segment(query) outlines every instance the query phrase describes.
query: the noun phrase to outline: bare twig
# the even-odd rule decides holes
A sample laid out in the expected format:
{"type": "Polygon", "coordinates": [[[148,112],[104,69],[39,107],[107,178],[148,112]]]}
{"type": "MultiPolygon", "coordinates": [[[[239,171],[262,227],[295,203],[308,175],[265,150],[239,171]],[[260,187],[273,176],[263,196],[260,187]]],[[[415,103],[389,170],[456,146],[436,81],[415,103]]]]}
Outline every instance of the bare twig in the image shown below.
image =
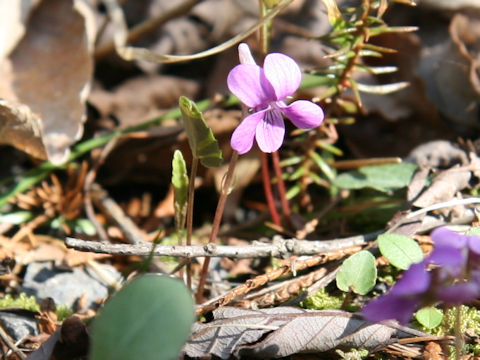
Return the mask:
{"type": "MultiPolygon", "coordinates": [[[[126,36],[125,45],[133,42],[148,34],[161,26],[169,20],[186,13],[195,5],[200,1],[198,0],[188,0],[155,18],[143,22],[131,29],[126,36]]],[[[95,51],[95,57],[97,61],[102,59],[107,56],[115,50],[115,45],[114,40],[108,43],[99,47],[95,51]]]]}
{"type": "Polygon", "coordinates": [[[404,223],[419,215],[432,211],[454,206],[461,205],[465,205],[476,204],[480,203],[480,197],[469,197],[471,198],[460,199],[456,199],[449,201],[438,203],[432,205],[412,212],[402,218],[386,231],[387,233],[391,233],[404,223]]]}
{"type": "Polygon", "coordinates": [[[323,264],[329,261],[338,260],[344,257],[355,253],[361,250],[363,246],[353,246],[348,248],[323,253],[301,261],[297,261],[291,266],[283,266],[268,273],[260,275],[252,279],[247,280],[244,284],[238,286],[225,294],[220,298],[213,299],[203,304],[196,309],[197,315],[201,315],[211,311],[219,307],[224,306],[230,303],[235,299],[278,278],[291,272],[303,270],[307,268],[323,264]]]}
{"type": "MultiPolygon", "coordinates": [[[[165,245],[156,245],[153,251],[153,255],[158,256],[193,257],[215,257],[248,258],[270,257],[285,258],[292,255],[314,255],[330,251],[335,251],[352,246],[363,245],[375,239],[379,233],[371,233],[373,234],[362,235],[339,239],[320,241],[312,241],[292,239],[283,239],[278,237],[273,239],[272,243],[264,243],[256,241],[252,245],[244,246],[224,246],[213,244],[187,246],[165,245]]],[[[123,244],[107,244],[94,241],[89,241],[67,237],[66,240],[66,245],[77,250],[117,255],[138,256],[148,256],[152,250],[152,243],[148,242],[139,242],[135,245],[123,244]]]]}
{"type": "Polygon", "coordinates": [[[26,359],[26,357],[21,350],[19,350],[15,344],[10,341],[10,339],[6,332],[4,330],[2,326],[0,326],[0,337],[4,343],[8,346],[8,348],[12,351],[21,359],[26,359]]]}
{"type": "Polygon", "coordinates": [[[297,297],[291,300],[283,305],[289,306],[293,306],[297,305],[302,301],[313,295],[317,292],[326,287],[331,282],[335,279],[340,266],[337,261],[334,269],[324,276],[319,278],[302,293],[297,297]]]}
{"type": "Polygon", "coordinates": [[[94,201],[105,213],[111,217],[122,230],[127,240],[132,244],[136,244],[146,240],[146,236],[124,212],[121,207],[117,204],[99,184],[95,183],[91,188],[92,196],[94,201]]]}
{"type": "Polygon", "coordinates": [[[118,143],[119,137],[117,136],[112,139],[102,150],[100,155],[93,166],[88,172],[85,177],[83,186],[84,196],[84,204],[85,212],[88,218],[92,223],[96,229],[98,234],[100,238],[103,242],[108,242],[109,238],[107,232],[97,219],[92,202],[91,192],[91,188],[94,183],[98,170],[108,156],[118,143]]]}
{"type": "Polygon", "coordinates": [[[191,55],[174,55],[158,54],[153,52],[146,48],[142,48],[127,46],[128,32],[122,10],[115,0],[104,0],[107,7],[113,23],[116,28],[116,32],[114,38],[115,48],[117,52],[123,59],[128,61],[133,60],[139,60],[148,61],[154,63],[173,63],[189,61],[203,58],[217,54],[235,45],[252,34],[265,23],[269,21],[294,0],[282,0],[270,11],[268,15],[258,21],[247,29],[226,41],[210,49],[191,55]]]}
{"type": "Polygon", "coordinates": [[[315,282],[328,274],[328,267],[322,267],[313,271],[312,271],[305,275],[299,276],[287,281],[283,281],[274,285],[255,294],[250,294],[243,299],[242,299],[235,303],[244,308],[263,308],[278,305],[284,303],[294,296],[300,293],[304,289],[310,287],[315,282]]]}

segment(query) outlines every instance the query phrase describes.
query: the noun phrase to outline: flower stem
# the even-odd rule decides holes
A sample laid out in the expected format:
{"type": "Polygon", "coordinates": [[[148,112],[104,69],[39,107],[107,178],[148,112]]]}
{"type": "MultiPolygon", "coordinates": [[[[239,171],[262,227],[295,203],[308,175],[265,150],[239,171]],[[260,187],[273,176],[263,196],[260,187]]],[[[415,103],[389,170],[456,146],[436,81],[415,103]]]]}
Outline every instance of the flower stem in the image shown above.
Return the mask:
{"type": "MultiPolygon", "coordinates": [[[[269,30],[271,25],[271,21],[268,21],[261,26],[260,31],[260,37],[261,49],[262,57],[261,62],[263,63],[264,58],[268,52],[269,48],[269,40],[270,42],[269,30]]],[[[264,2],[264,0],[259,0],[260,13],[260,17],[263,18],[267,15],[268,10],[264,2]]]]}
{"type": "Polygon", "coordinates": [[[462,358],[463,346],[463,336],[461,330],[461,309],[462,305],[460,304],[455,307],[455,320],[454,324],[455,346],[455,359],[460,359],[462,358]]]}
{"type": "MultiPolygon", "coordinates": [[[[225,176],[225,180],[221,187],[219,202],[218,203],[215,214],[209,239],[209,243],[214,243],[216,242],[219,229],[223,215],[224,210],[228,194],[230,193],[230,188],[232,183],[234,171],[238,157],[238,153],[234,150],[225,176]]],[[[197,302],[201,302],[202,297],[208,271],[210,260],[209,256],[204,261],[200,278],[197,290],[196,297],[197,302]]]]}
{"type": "Polygon", "coordinates": [[[272,152],[273,167],[277,180],[277,189],[278,187],[281,202],[282,210],[283,215],[289,224],[291,224],[291,211],[287,196],[285,183],[283,179],[283,175],[282,170],[280,165],[280,161],[278,151],[272,152]]]}
{"type": "MultiPolygon", "coordinates": [[[[198,167],[198,158],[193,157],[191,170],[190,175],[188,193],[187,209],[186,218],[187,233],[186,238],[186,242],[187,246],[191,246],[191,241],[193,225],[193,210],[194,202],[195,180],[198,167]]],[[[190,290],[191,288],[191,264],[189,260],[186,265],[187,281],[187,285],[190,290]]]]}
{"type": "Polygon", "coordinates": [[[276,226],[281,226],[281,222],[280,217],[277,211],[274,200],[270,182],[270,176],[268,166],[268,161],[266,153],[261,152],[261,165],[262,181],[265,195],[270,214],[273,222],[276,226]]]}
{"type": "MultiPolygon", "coordinates": [[[[270,177],[267,154],[262,152],[261,153],[261,162],[262,180],[265,196],[271,217],[274,224],[281,227],[281,220],[276,208],[274,199],[271,187],[270,177]]],[[[268,52],[269,48],[269,39],[270,41],[269,32],[270,22],[263,24],[260,28],[260,42],[261,62],[263,63],[265,57],[268,52]]],[[[263,18],[267,15],[268,10],[263,0],[259,0],[260,17],[263,18]]],[[[283,209],[283,202],[282,207],[283,209]]]]}

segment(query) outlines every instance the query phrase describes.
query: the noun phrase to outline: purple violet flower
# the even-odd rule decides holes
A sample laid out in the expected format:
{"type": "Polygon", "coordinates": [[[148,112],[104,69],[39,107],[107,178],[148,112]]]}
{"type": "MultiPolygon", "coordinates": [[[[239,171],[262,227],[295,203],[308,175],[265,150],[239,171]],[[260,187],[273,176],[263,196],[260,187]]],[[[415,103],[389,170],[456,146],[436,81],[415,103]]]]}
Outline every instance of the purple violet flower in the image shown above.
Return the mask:
{"type": "Polygon", "coordinates": [[[411,265],[409,269],[404,272],[403,276],[395,285],[389,293],[371,301],[363,307],[362,312],[364,316],[368,321],[377,322],[389,319],[396,319],[402,324],[408,323],[411,319],[414,312],[420,308],[423,302],[424,294],[428,289],[431,283],[431,274],[425,270],[428,264],[425,260],[419,263],[411,265]]]}
{"type": "Polygon", "coordinates": [[[409,269],[404,272],[403,276],[394,286],[390,292],[377,298],[365,305],[362,311],[367,320],[374,322],[390,319],[395,319],[404,325],[410,320],[414,312],[422,306],[431,305],[437,302],[442,302],[452,305],[470,302],[480,296],[480,237],[462,235],[442,227],[433,231],[431,235],[434,245],[434,249],[430,255],[420,263],[411,265],[409,269]],[[427,268],[431,263],[435,266],[430,272],[427,268]]]}
{"type": "Polygon", "coordinates": [[[227,79],[228,88],[235,95],[253,112],[244,119],[234,132],[231,139],[231,147],[240,154],[247,153],[252,147],[255,138],[260,149],[264,152],[274,152],[279,149],[283,141],[285,133],[284,115],[291,120],[293,124],[300,128],[309,129],[319,126],[323,122],[324,114],[320,106],[309,101],[299,100],[287,105],[284,100],[295,93],[301,82],[301,70],[293,59],[281,53],[272,53],[266,56],[263,68],[255,64],[247,44],[239,44],[239,52],[240,64],[234,67],[230,72],[227,79]]]}

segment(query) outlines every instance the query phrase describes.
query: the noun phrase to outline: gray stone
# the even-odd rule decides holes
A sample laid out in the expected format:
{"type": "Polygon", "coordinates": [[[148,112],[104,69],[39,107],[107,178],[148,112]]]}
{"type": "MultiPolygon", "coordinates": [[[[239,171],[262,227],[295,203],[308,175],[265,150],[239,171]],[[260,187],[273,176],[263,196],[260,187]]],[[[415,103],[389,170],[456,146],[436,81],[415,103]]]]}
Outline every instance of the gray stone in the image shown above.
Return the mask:
{"type": "MultiPolygon", "coordinates": [[[[29,295],[33,295],[40,301],[45,298],[50,297],[54,300],[57,305],[65,305],[71,308],[75,305],[76,301],[86,293],[87,299],[87,308],[96,308],[97,301],[104,298],[108,295],[108,285],[91,268],[77,267],[65,269],[55,266],[53,262],[35,262],[28,265],[26,271],[23,284],[23,291],[29,295]]],[[[113,279],[120,280],[121,275],[113,266],[101,264],[100,268],[113,279]]]]}
{"type": "Polygon", "coordinates": [[[35,336],[39,334],[39,331],[36,319],[32,317],[27,316],[5,311],[0,311],[0,324],[7,334],[13,338],[15,342],[23,338],[28,335],[35,336]]]}

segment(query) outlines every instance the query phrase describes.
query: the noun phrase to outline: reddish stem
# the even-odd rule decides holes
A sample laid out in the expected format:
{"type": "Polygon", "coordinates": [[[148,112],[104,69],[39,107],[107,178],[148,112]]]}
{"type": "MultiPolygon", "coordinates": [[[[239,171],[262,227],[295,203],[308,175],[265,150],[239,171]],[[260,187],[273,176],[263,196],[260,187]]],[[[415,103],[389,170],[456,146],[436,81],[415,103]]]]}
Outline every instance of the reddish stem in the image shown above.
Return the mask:
{"type": "Polygon", "coordinates": [[[277,187],[279,191],[281,202],[282,210],[283,214],[289,223],[291,223],[290,215],[291,217],[291,211],[287,197],[285,182],[284,183],[282,170],[280,165],[280,161],[278,151],[272,153],[273,166],[274,170],[277,180],[277,187]]]}
{"type": "Polygon", "coordinates": [[[269,170],[268,165],[267,154],[261,151],[261,165],[262,179],[264,190],[265,195],[267,203],[271,217],[275,225],[281,226],[281,222],[280,217],[277,211],[275,204],[271,187],[269,170]]]}

